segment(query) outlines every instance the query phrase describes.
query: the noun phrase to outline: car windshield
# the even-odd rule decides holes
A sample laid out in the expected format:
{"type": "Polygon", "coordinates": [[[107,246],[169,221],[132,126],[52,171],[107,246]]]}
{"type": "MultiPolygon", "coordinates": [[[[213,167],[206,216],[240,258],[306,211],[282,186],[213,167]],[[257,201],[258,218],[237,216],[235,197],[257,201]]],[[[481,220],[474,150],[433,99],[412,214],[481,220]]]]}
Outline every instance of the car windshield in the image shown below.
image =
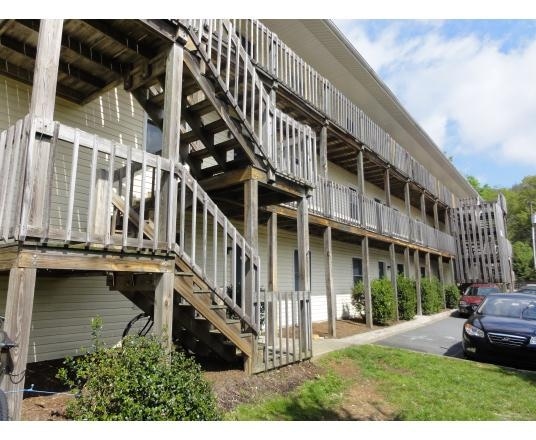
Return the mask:
{"type": "Polygon", "coordinates": [[[466,291],[465,295],[472,296],[487,296],[488,294],[495,293],[500,293],[500,291],[498,287],[477,287],[473,286],[466,291]]]}
{"type": "Polygon", "coordinates": [[[488,297],[478,311],[479,314],[484,315],[488,315],[501,317],[518,318],[529,320],[536,320],[536,300],[513,298],[495,297],[488,297]]]}

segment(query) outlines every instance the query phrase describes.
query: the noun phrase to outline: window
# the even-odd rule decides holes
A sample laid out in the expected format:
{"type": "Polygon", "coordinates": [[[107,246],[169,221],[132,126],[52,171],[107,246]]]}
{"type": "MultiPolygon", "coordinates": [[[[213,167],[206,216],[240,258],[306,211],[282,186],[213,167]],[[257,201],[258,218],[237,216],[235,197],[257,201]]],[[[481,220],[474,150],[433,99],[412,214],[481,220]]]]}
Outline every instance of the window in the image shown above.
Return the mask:
{"type": "Polygon", "coordinates": [[[401,275],[404,275],[404,265],[399,263],[398,265],[397,263],[397,273],[401,275]]]}
{"type": "Polygon", "coordinates": [[[157,154],[161,153],[163,141],[162,132],[159,127],[154,124],[148,117],[146,123],[146,127],[145,148],[146,152],[150,153],[157,154]]]}
{"type": "Polygon", "coordinates": [[[380,279],[385,277],[385,263],[381,261],[379,261],[378,264],[378,269],[379,277],[380,279]]]}
{"type": "Polygon", "coordinates": [[[352,265],[353,281],[354,285],[358,282],[363,280],[362,263],[362,259],[360,258],[352,258],[352,265]]]}
{"type": "MultiPolygon", "coordinates": [[[[299,268],[298,251],[299,250],[295,249],[294,254],[294,289],[295,291],[299,291],[299,268]]],[[[311,291],[312,289],[312,277],[311,256],[311,252],[309,252],[309,284],[311,291]]]]}
{"type": "Polygon", "coordinates": [[[426,276],[425,267],[420,266],[422,267],[420,267],[421,277],[425,278],[424,277],[426,276]]]}

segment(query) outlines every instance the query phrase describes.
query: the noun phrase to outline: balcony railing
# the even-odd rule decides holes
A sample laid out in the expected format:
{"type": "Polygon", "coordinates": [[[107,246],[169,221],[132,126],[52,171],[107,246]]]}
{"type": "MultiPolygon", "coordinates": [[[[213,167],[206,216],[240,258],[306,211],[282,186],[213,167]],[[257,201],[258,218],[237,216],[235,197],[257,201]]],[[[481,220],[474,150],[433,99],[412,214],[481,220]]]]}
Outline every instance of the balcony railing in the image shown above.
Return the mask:
{"type": "MultiPolygon", "coordinates": [[[[392,208],[377,202],[359,193],[355,190],[347,186],[319,177],[309,207],[310,213],[335,220],[341,223],[359,227],[380,234],[440,251],[455,254],[455,244],[454,237],[410,217],[392,208]]],[[[295,204],[286,205],[295,208],[295,204]]]]}
{"type": "Polygon", "coordinates": [[[377,154],[384,160],[395,167],[404,175],[412,179],[450,207],[452,203],[451,192],[387,133],[349,99],[284,43],[278,36],[259,21],[249,20],[231,20],[234,28],[250,58],[262,69],[279,80],[288,88],[327,116],[330,120],[346,131],[377,154]]]}

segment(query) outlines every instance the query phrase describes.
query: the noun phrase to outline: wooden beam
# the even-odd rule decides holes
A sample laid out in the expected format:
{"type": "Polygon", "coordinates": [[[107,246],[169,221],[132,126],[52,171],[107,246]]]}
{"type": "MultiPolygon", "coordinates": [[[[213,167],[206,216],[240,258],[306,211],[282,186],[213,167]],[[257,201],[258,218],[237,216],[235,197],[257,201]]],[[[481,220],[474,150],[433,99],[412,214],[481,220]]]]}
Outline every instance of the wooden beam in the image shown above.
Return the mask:
{"type": "MultiPolygon", "coordinates": [[[[53,121],[59,60],[60,54],[63,20],[45,19],[41,21],[34,72],[30,110],[30,119],[41,118],[44,122],[49,124],[53,121]]],[[[28,142],[28,163],[31,164],[28,173],[27,185],[30,190],[24,198],[22,210],[27,212],[28,226],[43,227],[44,213],[47,208],[47,184],[51,170],[49,166],[51,146],[54,140],[43,138],[28,142]]]]}
{"type": "Polygon", "coordinates": [[[411,203],[410,188],[410,184],[407,180],[404,184],[404,196],[406,215],[407,213],[408,217],[412,218],[411,213],[411,203]]]}
{"type": "Polygon", "coordinates": [[[417,308],[417,315],[422,315],[422,311],[421,282],[420,259],[418,250],[414,250],[414,266],[416,286],[417,308]]]}
{"type": "Polygon", "coordinates": [[[333,338],[337,338],[336,327],[336,320],[337,316],[336,295],[333,286],[333,269],[332,246],[332,240],[331,227],[329,227],[324,230],[324,255],[325,277],[327,307],[328,323],[328,335],[333,338]]]}
{"type": "Polygon", "coordinates": [[[391,199],[390,178],[390,169],[389,167],[385,169],[384,176],[384,183],[385,195],[386,205],[391,208],[391,199]]]}
{"type": "Polygon", "coordinates": [[[297,219],[297,235],[298,257],[298,269],[299,291],[310,291],[310,284],[309,261],[310,256],[309,241],[309,231],[308,208],[308,201],[306,197],[302,197],[298,202],[297,219]]]}
{"type": "Polygon", "coordinates": [[[390,261],[391,281],[393,289],[393,296],[395,307],[395,315],[397,322],[399,319],[398,303],[397,284],[397,268],[396,255],[396,251],[394,243],[389,244],[390,261]]]}
{"type": "Polygon", "coordinates": [[[405,246],[404,251],[404,274],[407,278],[411,278],[411,267],[410,252],[410,248],[405,246]]]}
{"type": "Polygon", "coordinates": [[[154,324],[156,332],[156,336],[160,338],[162,343],[167,350],[171,350],[172,346],[173,318],[173,312],[174,280],[175,276],[173,272],[168,272],[160,275],[155,289],[154,298],[154,324]]]}
{"type": "Polygon", "coordinates": [[[435,200],[433,205],[434,223],[434,228],[438,230],[439,230],[439,223],[438,206],[438,202],[439,201],[435,200]]]}
{"type": "Polygon", "coordinates": [[[183,59],[184,51],[183,47],[177,44],[173,44],[169,51],[166,61],[165,97],[164,106],[163,137],[163,146],[162,155],[177,163],[180,159],[184,162],[187,151],[180,151],[180,131],[181,113],[182,91],[183,67],[183,59]]]}
{"type": "Polygon", "coordinates": [[[431,253],[427,252],[425,254],[425,274],[426,278],[430,279],[432,278],[431,261],[430,254],[431,253]]]}
{"type": "Polygon", "coordinates": [[[427,224],[426,204],[426,201],[425,192],[421,192],[420,197],[420,204],[421,216],[421,220],[423,224],[427,224]]]}
{"type": "Polygon", "coordinates": [[[446,284],[445,277],[444,273],[443,260],[442,256],[439,256],[438,259],[439,280],[440,281],[441,289],[442,302],[443,308],[446,308],[445,286],[446,284]]]}
{"type": "Polygon", "coordinates": [[[140,40],[136,40],[122,33],[109,24],[109,20],[82,20],[87,24],[100,33],[108,38],[110,38],[124,47],[124,51],[126,51],[140,55],[148,59],[150,59],[156,56],[156,52],[151,48],[147,46],[140,40]]]}
{"type": "Polygon", "coordinates": [[[358,179],[357,183],[358,189],[360,193],[361,194],[365,195],[365,178],[364,174],[363,157],[363,150],[359,150],[357,154],[357,179],[358,179]]]}
{"type": "Polygon", "coordinates": [[[271,213],[267,223],[268,235],[268,291],[278,291],[278,231],[277,220],[278,218],[277,213],[271,213]]]}
{"type": "Polygon", "coordinates": [[[327,142],[327,125],[324,125],[321,130],[320,135],[319,150],[320,148],[320,169],[322,177],[327,178],[328,176],[328,165],[327,142]]]}
{"type": "MultiPolygon", "coordinates": [[[[84,60],[89,61],[99,67],[105,68],[115,73],[118,77],[122,75],[126,72],[126,66],[96,50],[73,36],[63,32],[61,41],[62,45],[62,50],[68,51],[84,58],[84,60]]],[[[39,32],[39,20],[23,19],[17,20],[17,24],[22,25],[35,32],[39,32]]]]}
{"type": "MultiPolygon", "coordinates": [[[[244,184],[244,237],[249,245],[252,247],[252,254],[257,255],[259,249],[258,236],[258,180],[249,179],[244,184]]],[[[254,292],[252,288],[254,284],[254,274],[253,265],[251,262],[248,268],[246,266],[245,281],[245,290],[246,297],[244,302],[246,313],[251,316],[254,316],[250,312],[253,308],[253,298],[254,292]]]]}
{"type": "MultiPolygon", "coordinates": [[[[69,63],[59,61],[59,71],[71,78],[75,78],[86,83],[96,88],[101,89],[106,85],[106,81],[88,72],[69,63]]],[[[4,35],[5,36],[0,36],[0,46],[2,46],[17,54],[21,55],[35,63],[37,48],[29,44],[25,43],[4,35]]]]}
{"type": "Polygon", "coordinates": [[[37,271],[33,268],[12,268],[10,271],[5,312],[5,320],[3,328],[6,334],[18,345],[10,351],[12,363],[12,377],[5,374],[0,384],[1,389],[7,394],[9,413],[12,420],[21,420],[21,415],[24,384],[29,345],[29,339],[31,327],[36,276],[37,271]]]}
{"type": "Polygon", "coordinates": [[[365,316],[366,326],[369,328],[373,328],[372,302],[371,295],[371,283],[370,268],[369,245],[369,241],[368,237],[364,237],[361,242],[362,254],[363,278],[364,287],[365,305],[365,316]]]}

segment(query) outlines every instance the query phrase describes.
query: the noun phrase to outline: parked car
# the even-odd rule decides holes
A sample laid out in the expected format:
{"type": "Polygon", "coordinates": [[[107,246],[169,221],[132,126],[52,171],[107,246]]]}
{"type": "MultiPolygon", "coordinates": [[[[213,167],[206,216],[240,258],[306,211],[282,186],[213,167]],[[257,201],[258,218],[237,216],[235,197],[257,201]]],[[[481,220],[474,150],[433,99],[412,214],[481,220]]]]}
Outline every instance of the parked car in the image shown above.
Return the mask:
{"type": "Polygon", "coordinates": [[[495,293],[500,293],[500,289],[498,285],[494,284],[470,284],[463,292],[459,300],[458,310],[461,316],[470,316],[479,306],[488,294],[495,293]]]}
{"type": "Polygon", "coordinates": [[[493,360],[502,359],[508,361],[520,362],[524,365],[536,366],[536,297],[532,295],[514,293],[490,294],[471,317],[464,323],[462,334],[462,346],[466,357],[482,360],[493,360]]]}
{"type": "Polygon", "coordinates": [[[536,284],[526,284],[526,285],[518,289],[517,292],[520,293],[536,294],[536,284]]]}

